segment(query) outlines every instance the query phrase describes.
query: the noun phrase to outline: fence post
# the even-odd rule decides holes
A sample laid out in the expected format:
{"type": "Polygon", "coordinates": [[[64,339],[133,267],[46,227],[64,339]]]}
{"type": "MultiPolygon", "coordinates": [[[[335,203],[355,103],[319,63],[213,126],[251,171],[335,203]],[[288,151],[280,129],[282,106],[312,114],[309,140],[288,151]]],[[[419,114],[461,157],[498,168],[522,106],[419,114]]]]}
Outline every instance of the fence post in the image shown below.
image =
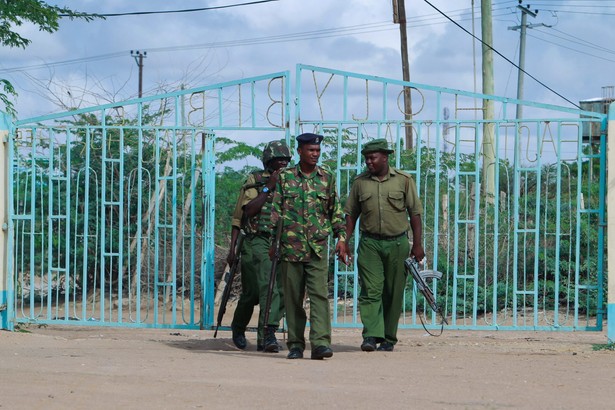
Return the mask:
{"type": "Polygon", "coordinates": [[[0,228],[0,325],[0,329],[7,329],[12,330],[12,325],[8,324],[10,319],[9,314],[9,305],[12,299],[9,296],[8,259],[9,261],[7,248],[8,242],[8,203],[9,199],[8,182],[8,140],[11,123],[11,117],[5,113],[0,111],[0,228]]]}
{"type": "Polygon", "coordinates": [[[615,250],[615,211],[615,143],[611,144],[608,143],[608,136],[615,137],[615,103],[611,103],[609,108],[608,119],[607,144],[607,206],[607,249],[612,250],[608,252],[607,261],[608,283],[607,332],[607,338],[609,342],[615,343],[615,250]]]}

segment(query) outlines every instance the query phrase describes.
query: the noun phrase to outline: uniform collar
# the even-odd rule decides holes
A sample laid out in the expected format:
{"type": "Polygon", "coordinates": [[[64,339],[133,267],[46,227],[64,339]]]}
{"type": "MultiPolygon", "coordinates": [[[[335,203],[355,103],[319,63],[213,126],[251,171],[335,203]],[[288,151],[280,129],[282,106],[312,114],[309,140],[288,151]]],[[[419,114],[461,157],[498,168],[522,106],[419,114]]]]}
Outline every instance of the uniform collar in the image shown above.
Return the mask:
{"type": "Polygon", "coordinates": [[[396,175],[396,171],[395,168],[389,165],[388,169],[388,173],[381,181],[378,177],[371,174],[367,170],[368,177],[371,179],[382,182],[383,181],[385,181],[396,175]]]}
{"type": "MultiPolygon", "coordinates": [[[[298,162],[297,165],[295,167],[295,175],[299,176],[300,175],[304,177],[306,176],[306,174],[302,172],[300,166],[298,162]]],[[[320,167],[317,165],[316,164],[315,170],[315,174],[320,176],[324,175],[323,174],[321,167],[320,167]]],[[[312,174],[309,175],[313,176],[314,174],[313,172],[312,174]]]]}

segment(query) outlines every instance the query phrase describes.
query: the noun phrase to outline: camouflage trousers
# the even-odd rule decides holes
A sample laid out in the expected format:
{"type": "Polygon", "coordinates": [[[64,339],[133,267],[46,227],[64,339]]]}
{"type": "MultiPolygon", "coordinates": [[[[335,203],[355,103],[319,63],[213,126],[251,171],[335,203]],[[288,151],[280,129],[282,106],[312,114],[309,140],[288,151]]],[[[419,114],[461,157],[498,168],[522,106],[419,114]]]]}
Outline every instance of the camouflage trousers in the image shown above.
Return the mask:
{"type": "MultiPolygon", "coordinates": [[[[258,322],[257,344],[262,345],[264,338],[264,326],[265,310],[272,264],[268,254],[271,238],[261,235],[246,237],[242,246],[241,267],[241,278],[242,290],[231,325],[233,330],[243,332],[249,324],[256,305],[261,306],[258,322]]],[[[278,326],[284,314],[284,307],[281,294],[282,292],[278,268],[275,287],[273,291],[268,325],[278,326]]]]}
{"type": "Polygon", "coordinates": [[[286,314],[288,329],[288,336],[287,345],[289,350],[293,348],[305,349],[305,332],[307,316],[303,303],[306,292],[309,298],[309,311],[310,327],[309,338],[312,349],[321,346],[331,346],[331,327],[330,310],[328,296],[328,258],[320,258],[312,252],[310,262],[298,262],[280,261],[281,275],[284,291],[284,303],[286,307],[286,314]]]}

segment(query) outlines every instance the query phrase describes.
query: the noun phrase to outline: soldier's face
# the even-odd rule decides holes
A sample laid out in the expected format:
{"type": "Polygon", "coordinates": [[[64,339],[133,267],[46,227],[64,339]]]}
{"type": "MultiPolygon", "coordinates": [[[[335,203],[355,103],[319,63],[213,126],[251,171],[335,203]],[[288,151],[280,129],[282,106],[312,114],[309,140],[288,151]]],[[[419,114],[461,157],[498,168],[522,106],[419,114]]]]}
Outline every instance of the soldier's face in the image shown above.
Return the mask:
{"type": "Polygon", "coordinates": [[[314,144],[304,144],[297,149],[299,156],[301,162],[307,165],[316,165],[319,159],[321,153],[321,149],[320,145],[314,144]]]}
{"type": "Polygon", "coordinates": [[[372,175],[381,176],[387,172],[388,168],[388,155],[381,152],[373,152],[371,153],[365,154],[365,162],[367,167],[369,171],[372,175]]]}
{"type": "Polygon", "coordinates": [[[276,171],[282,168],[284,168],[288,166],[289,160],[285,158],[276,157],[269,162],[268,166],[272,171],[276,171]]]}

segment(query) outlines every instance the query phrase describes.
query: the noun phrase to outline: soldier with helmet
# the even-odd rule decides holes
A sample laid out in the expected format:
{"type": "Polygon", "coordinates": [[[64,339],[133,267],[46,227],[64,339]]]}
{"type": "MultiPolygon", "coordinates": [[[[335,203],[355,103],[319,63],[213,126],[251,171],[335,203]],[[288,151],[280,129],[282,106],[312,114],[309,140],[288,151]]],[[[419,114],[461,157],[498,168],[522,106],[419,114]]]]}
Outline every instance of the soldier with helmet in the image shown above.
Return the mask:
{"type": "MultiPolygon", "coordinates": [[[[283,141],[271,141],[265,146],[262,156],[263,169],[250,174],[241,189],[232,220],[232,228],[230,250],[227,260],[230,265],[236,256],[235,249],[240,230],[243,229],[246,235],[241,248],[241,276],[242,290],[231,325],[233,342],[238,348],[244,350],[247,346],[245,331],[257,304],[261,307],[258,321],[257,350],[273,353],[279,352],[280,348],[275,333],[284,313],[281,286],[276,286],[273,292],[268,323],[264,323],[268,287],[272,266],[268,253],[272,238],[270,219],[273,194],[276,188],[280,171],[289,164],[291,157],[288,145],[283,141]]],[[[276,280],[277,285],[281,282],[276,280]]]]}

